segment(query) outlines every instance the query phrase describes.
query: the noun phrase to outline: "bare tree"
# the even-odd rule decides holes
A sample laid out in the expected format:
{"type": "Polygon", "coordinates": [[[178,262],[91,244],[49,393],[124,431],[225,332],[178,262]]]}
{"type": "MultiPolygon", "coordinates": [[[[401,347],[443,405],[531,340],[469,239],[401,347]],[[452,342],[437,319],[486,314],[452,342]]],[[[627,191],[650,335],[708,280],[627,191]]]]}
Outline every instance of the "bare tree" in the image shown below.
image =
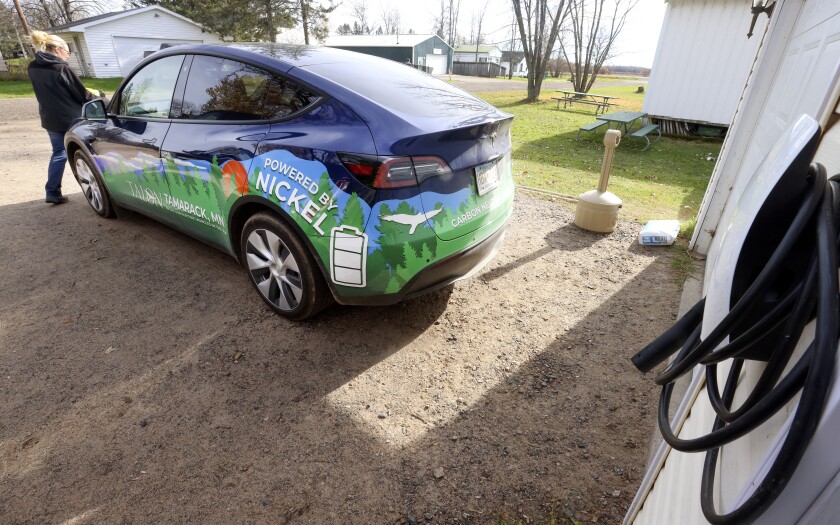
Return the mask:
{"type": "Polygon", "coordinates": [[[440,11],[439,15],[433,15],[433,22],[436,35],[440,38],[445,41],[447,37],[446,32],[446,28],[448,27],[447,16],[446,4],[445,0],[440,0],[440,11]]]}
{"type": "Polygon", "coordinates": [[[544,74],[561,25],[568,13],[571,0],[516,0],[512,0],[519,30],[520,38],[528,67],[527,100],[532,102],[538,99],[544,74]]]}
{"type": "Polygon", "coordinates": [[[401,22],[399,9],[392,7],[389,3],[382,6],[382,19],[384,31],[385,34],[399,34],[401,22]]]}
{"type": "Polygon", "coordinates": [[[37,28],[48,29],[52,27],[80,20],[92,16],[104,13],[104,9],[100,2],[93,0],[30,0],[21,2],[22,8],[32,25],[37,28]]]}
{"type": "Polygon", "coordinates": [[[625,25],[628,14],[637,4],[639,0],[577,0],[570,10],[570,28],[573,45],[561,45],[563,56],[570,69],[572,82],[575,91],[588,92],[595,81],[605,61],[615,56],[614,43],[625,25]],[[572,47],[573,56],[569,56],[568,47],[572,47]]]}
{"type": "Polygon", "coordinates": [[[517,25],[515,15],[510,26],[510,41],[508,47],[509,61],[508,73],[508,79],[511,79],[513,75],[514,63],[514,56],[517,31],[517,25]]]}
{"type": "Polygon", "coordinates": [[[461,0],[440,0],[440,8],[439,15],[433,15],[433,21],[436,34],[454,48],[459,40],[459,36],[457,30],[461,0]]]}
{"type": "Polygon", "coordinates": [[[489,0],[487,0],[484,5],[477,14],[473,13],[473,26],[477,26],[474,39],[471,38],[471,42],[475,43],[475,63],[480,62],[478,57],[480,44],[483,43],[482,34],[482,28],[484,16],[486,12],[489,0]]]}
{"type": "Polygon", "coordinates": [[[369,22],[368,17],[369,8],[366,0],[355,0],[349,4],[354,20],[354,27],[357,22],[360,32],[355,34],[370,34],[372,29],[369,22]]]}
{"type": "Polygon", "coordinates": [[[25,44],[21,35],[24,31],[23,22],[19,16],[15,8],[4,3],[0,3],[0,47],[7,57],[13,57],[19,52],[23,52],[27,58],[33,56],[34,53],[31,46],[25,44]]]}

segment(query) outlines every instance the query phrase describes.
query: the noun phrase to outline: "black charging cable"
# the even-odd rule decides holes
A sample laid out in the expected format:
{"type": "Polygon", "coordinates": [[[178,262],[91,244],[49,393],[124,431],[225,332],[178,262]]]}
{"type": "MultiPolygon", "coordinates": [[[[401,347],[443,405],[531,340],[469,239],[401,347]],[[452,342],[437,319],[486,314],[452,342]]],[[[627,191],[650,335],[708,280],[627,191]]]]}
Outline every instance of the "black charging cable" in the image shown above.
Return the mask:
{"type": "Polygon", "coordinates": [[[792,476],[818,426],[828,394],[840,336],[840,296],[838,290],[838,263],[840,208],[840,175],[827,180],[825,168],[819,164],[811,164],[808,175],[810,189],[784,236],[756,278],[731,309],[704,340],[700,337],[706,299],[701,300],[668,330],[632,358],[634,364],[641,372],[648,372],[677,352],[677,357],[654,378],[662,386],[658,414],[658,424],[664,440],[675,449],[684,452],[706,452],[701,483],[701,507],[707,520],[714,524],[740,524],[753,522],[776,500],[792,476]],[[745,502],[727,514],[717,514],[713,497],[717,461],[721,447],[749,433],[782,409],[801,391],[800,398],[789,429],[779,452],[768,472],[745,502]],[[669,408],[675,381],[698,365],[705,366],[707,392],[716,417],[711,433],[691,439],[678,438],[671,427],[669,408]],[[744,319],[756,306],[782,269],[794,246],[809,229],[815,230],[816,242],[808,268],[764,316],[746,327],[744,319]],[[732,408],[737,382],[747,354],[757,346],[770,344],[767,365],[745,401],[736,409],[732,408]],[[816,320],[814,340],[788,373],[784,374],[805,327],[812,320],[816,320]],[[731,358],[732,364],[721,394],[717,379],[717,364],[731,358]],[[766,334],[781,327],[781,335],[770,343],[765,340],[766,334]],[[732,337],[729,343],[718,347],[726,337],[732,337]]]}

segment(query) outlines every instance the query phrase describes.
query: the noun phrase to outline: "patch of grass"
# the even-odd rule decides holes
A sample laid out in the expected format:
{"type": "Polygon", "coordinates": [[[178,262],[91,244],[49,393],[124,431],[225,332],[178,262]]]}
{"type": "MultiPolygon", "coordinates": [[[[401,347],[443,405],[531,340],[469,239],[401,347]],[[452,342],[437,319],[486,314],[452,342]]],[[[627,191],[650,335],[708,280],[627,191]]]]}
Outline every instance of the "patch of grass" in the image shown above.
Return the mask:
{"type": "Polygon", "coordinates": [[[635,75],[629,75],[625,76],[619,75],[607,75],[603,76],[599,75],[596,80],[596,84],[602,82],[632,81],[648,80],[648,77],[643,77],[635,75]]]}
{"type": "MultiPolygon", "coordinates": [[[[514,179],[519,184],[555,192],[575,198],[580,194],[597,187],[604,150],[604,127],[592,132],[581,132],[579,141],[575,140],[579,127],[595,121],[594,107],[580,106],[557,110],[556,101],[551,100],[555,90],[544,89],[538,102],[526,103],[522,91],[483,93],[478,96],[515,116],[512,130],[514,179]]],[[[718,141],[663,137],[644,152],[645,140],[623,136],[613,161],[608,189],[624,201],[619,217],[643,223],[651,219],[677,219],[681,221],[682,238],[686,238],[688,229],[692,228],[715,163],[706,160],[707,156],[717,157],[722,143],[718,141]]],[[[618,105],[613,111],[640,111],[645,94],[636,92],[636,86],[600,86],[596,84],[591,91],[598,94],[616,96],[618,105]]]]}
{"type": "Polygon", "coordinates": [[[679,282],[684,282],[694,271],[694,260],[688,247],[688,240],[679,240],[670,246],[671,256],[671,265],[676,277],[679,282]]]}
{"type": "MultiPolygon", "coordinates": [[[[30,80],[0,80],[0,98],[8,98],[35,97],[30,80]]],[[[83,77],[81,79],[85,87],[93,89],[100,89],[106,93],[110,97],[123,79],[121,77],[107,78],[93,78],[83,77]]]]}
{"type": "MultiPolygon", "coordinates": [[[[631,76],[598,76],[597,82],[609,82],[632,81],[644,81],[648,80],[647,77],[631,76]]],[[[570,75],[567,73],[556,77],[550,75],[543,81],[568,81],[570,75]]],[[[527,77],[520,77],[514,76],[509,79],[507,75],[494,77],[498,79],[509,80],[527,81],[527,77]]]]}

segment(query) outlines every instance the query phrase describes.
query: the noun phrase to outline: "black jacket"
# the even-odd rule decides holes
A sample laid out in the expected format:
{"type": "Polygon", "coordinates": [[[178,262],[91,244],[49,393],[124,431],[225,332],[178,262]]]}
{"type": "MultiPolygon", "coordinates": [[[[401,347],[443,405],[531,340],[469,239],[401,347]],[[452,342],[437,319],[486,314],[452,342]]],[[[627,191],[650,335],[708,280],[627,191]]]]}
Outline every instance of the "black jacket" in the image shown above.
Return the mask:
{"type": "Polygon", "coordinates": [[[39,105],[39,111],[42,127],[50,131],[65,132],[69,129],[72,123],[81,116],[81,107],[87,101],[96,98],[85,89],[80,79],[64,60],[54,55],[44,52],[36,52],[36,58],[28,65],[28,74],[33,86],[39,105]]]}

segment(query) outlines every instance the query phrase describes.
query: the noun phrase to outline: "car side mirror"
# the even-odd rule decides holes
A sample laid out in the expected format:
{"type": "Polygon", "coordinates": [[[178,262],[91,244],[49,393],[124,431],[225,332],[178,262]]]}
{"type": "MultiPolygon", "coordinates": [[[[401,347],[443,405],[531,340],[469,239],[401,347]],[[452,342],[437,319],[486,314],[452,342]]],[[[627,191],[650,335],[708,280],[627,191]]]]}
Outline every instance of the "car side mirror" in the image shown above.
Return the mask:
{"type": "Polygon", "coordinates": [[[100,99],[96,99],[85,103],[82,108],[82,115],[85,120],[105,120],[107,117],[107,113],[104,101],[100,99]]]}

